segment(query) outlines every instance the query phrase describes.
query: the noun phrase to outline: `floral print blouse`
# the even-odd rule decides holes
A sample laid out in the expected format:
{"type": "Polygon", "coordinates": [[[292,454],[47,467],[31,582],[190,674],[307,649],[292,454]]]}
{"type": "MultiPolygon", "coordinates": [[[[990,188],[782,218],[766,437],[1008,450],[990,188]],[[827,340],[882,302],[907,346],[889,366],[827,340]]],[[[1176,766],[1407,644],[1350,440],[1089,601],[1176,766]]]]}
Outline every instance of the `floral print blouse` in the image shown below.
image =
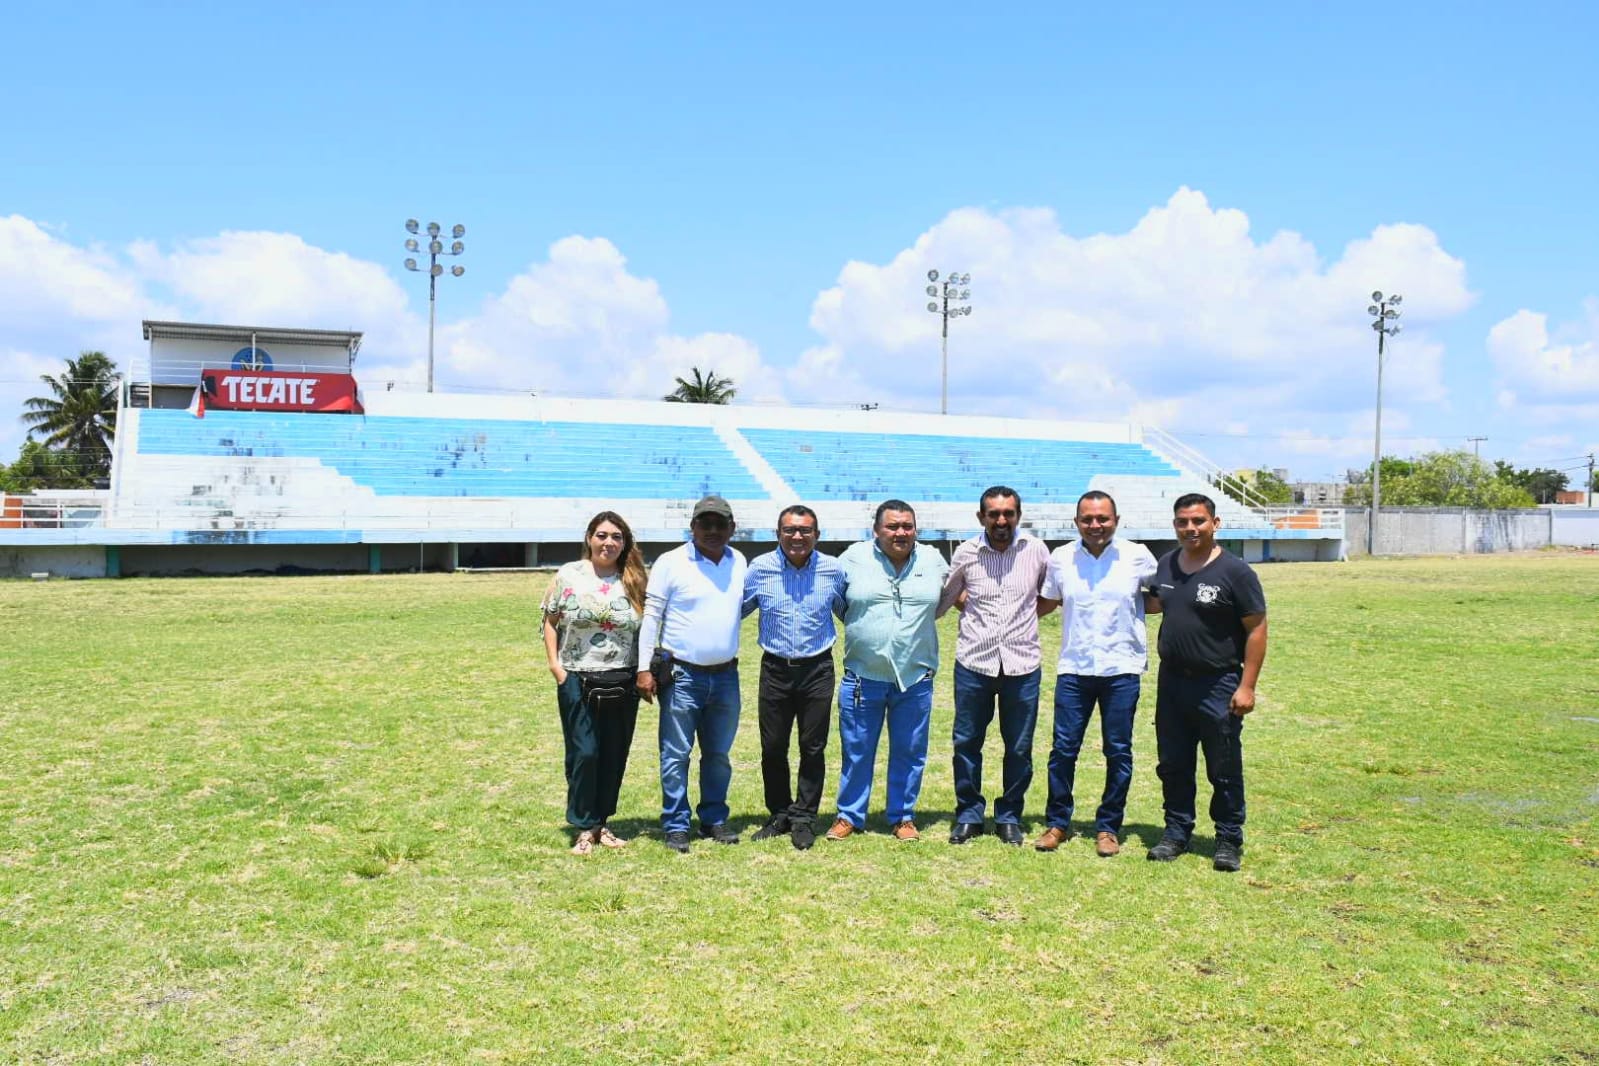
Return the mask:
{"type": "Polygon", "coordinates": [[[628,599],[620,576],[603,580],[596,577],[588,560],[580,560],[563,565],[558,571],[543,602],[542,610],[555,625],[560,663],[568,671],[599,671],[626,668],[636,670],[640,617],[628,599]]]}

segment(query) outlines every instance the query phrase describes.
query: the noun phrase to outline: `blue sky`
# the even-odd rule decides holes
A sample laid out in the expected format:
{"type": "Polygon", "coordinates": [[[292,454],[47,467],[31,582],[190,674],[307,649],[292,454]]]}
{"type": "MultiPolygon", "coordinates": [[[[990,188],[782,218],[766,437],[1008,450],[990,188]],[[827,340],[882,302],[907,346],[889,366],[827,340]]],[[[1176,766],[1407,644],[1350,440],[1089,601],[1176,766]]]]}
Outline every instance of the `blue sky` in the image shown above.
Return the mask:
{"type": "MultiPolygon", "coordinates": [[[[126,359],[140,350],[140,317],[366,330],[360,376],[414,385],[425,352],[426,286],[400,267],[406,216],[467,225],[466,275],[440,284],[440,383],[449,387],[654,396],[689,364],[731,372],[751,403],[880,403],[910,426],[938,407],[937,319],[923,311],[926,268],[970,270],[975,311],[951,332],[953,412],[1153,420],[1228,463],[1286,466],[1295,476],[1325,477],[1368,461],[1376,360],[1364,310],[1371,287],[1405,292],[1407,317],[1388,366],[1384,450],[1398,455],[1484,436],[1483,456],[1564,467],[1599,444],[1599,214],[1594,207],[1597,8],[1573,3],[1510,8],[1482,5],[1152,5],[1130,12],[1055,3],[968,14],[897,5],[765,13],[744,4],[642,9],[467,5],[94,6],[10,13],[13,51],[0,77],[9,104],[0,159],[0,281],[14,296],[0,313],[0,403],[13,410],[38,376],[84,346],[126,359]]],[[[0,454],[13,455],[22,430],[2,420],[0,454]]]]}

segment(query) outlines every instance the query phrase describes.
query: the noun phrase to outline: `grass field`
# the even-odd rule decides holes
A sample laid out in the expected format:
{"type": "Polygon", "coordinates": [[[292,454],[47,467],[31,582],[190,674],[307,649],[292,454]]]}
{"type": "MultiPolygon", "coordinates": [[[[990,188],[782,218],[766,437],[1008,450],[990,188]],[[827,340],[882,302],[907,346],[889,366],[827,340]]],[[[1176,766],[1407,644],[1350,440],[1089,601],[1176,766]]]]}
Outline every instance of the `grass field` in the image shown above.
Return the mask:
{"type": "MultiPolygon", "coordinates": [[[[1599,557],[1542,554],[1262,567],[1271,607],[1272,648],[1245,740],[1251,822],[1243,873],[1218,875],[1200,854],[1163,866],[1141,857],[1160,832],[1150,690],[1140,715],[1127,853],[1101,861],[1081,836],[1053,856],[1003,847],[991,835],[959,850],[944,843],[952,804],[949,751],[951,633],[946,636],[918,846],[895,844],[875,813],[871,835],[797,854],[783,841],[671,854],[659,843],[654,719],[643,713],[616,828],[636,843],[582,860],[569,855],[554,691],[535,638],[534,606],[546,578],[521,575],[0,583],[0,733],[7,755],[0,791],[0,1061],[24,1063],[1020,1062],[1595,1063],[1599,1052],[1599,557]]],[[[734,823],[749,830],[762,820],[751,665],[733,778],[734,823]]],[[[1095,740],[1079,774],[1079,816],[1092,810],[1102,778],[1095,740]]],[[[1041,723],[1027,830],[1039,830],[1049,732],[1041,723]]]]}

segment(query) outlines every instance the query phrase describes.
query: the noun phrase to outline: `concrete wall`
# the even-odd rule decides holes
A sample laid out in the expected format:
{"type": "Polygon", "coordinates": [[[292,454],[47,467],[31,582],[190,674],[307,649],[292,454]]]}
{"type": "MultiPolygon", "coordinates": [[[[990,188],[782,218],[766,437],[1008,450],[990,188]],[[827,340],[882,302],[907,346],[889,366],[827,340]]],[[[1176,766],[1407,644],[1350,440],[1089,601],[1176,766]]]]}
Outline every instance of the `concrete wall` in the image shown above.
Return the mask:
{"type": "Polygon", "coordinates": [[[53,577],[68,577],[77,578],[106,576],[106,549],[100,546],[82,545],[46,545],[33,547],[7,547],[0,550],[0,577],[26,577],[35,572],[47,572],[53,577]]]}
{"type": "Polygon", "coordinates": [[[1557,545],[1579,547],[1599,546],[1599,508],[1562,509],[1551,509],[1552,531],[1552,542],[1557,545]]]}
{"type": "MultiPolygon", "coordinates": [[[[1553,544],[1551,511],[1545,509],[1504,511],[1485,511],[1460,508],[1382,508],[1378,526],[1377,554],[1465,554],[1538,549],[1553,544]]],[[[1345,514],[1345,536],[1349,556],[1367,554],[1369,509],[1346,509],[1345,514]]]]}

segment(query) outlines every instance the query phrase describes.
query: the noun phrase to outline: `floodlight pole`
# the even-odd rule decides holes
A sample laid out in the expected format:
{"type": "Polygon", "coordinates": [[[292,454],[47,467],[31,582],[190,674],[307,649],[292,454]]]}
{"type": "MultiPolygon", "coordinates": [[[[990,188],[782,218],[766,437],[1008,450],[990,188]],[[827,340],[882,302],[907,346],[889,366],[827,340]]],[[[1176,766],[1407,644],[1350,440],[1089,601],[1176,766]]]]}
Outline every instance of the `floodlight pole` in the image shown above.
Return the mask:
{"type": "Polygon", "coordinates": [[[1374,456],[1372,471],[1372,501],[1370,518],[1368,524],[1368,555],[1377,555],[1380,495],[1382,387],[1385,340],[1387,336],[1399,333],[1402,327],[1394,320],[1401,315],[1397,308],[1403,297],[1396,293],[1386,297],[1379,291],[1373,291],[1372,296],[1373,304],[1368,307],[1368,313],[1374,316],[1372,327],[1378,334],[1376,408],[1375,415],[1374,456]]]}
{"type": "MultiPolygon", "coordinates": [[[[429,393],[434,392],[434,343],[436,316],[436,281],[445,269],[437,262],[440,255],[458,256],[464,252],[464,244],[460,239],[465,234],[465,227],[459,223],[452,227],[453,242],[447,252],[440,237],[441,228],[437,222],[428,222],[426,228],[428,242],[429,266],[426,271],[429,278],[429,313],[427,387],[429,393]]],[[[422,251],[419,241],[413,236],[405,241],[406,250],[415,253],[422,251]]],[[[408,234],[418,234],[420,226],[417,220],[411,219],[404,224],[408,234]]],[[[415,258],[407,258],[404,262],[405,268],[416,273],[422,271],[415,258]]],[[[450,271],[452,276],[459,277],[464,274],[464,267],[455,264],[450,271]]]]}
{"type": "Polygon", "coordinates": [[[972,311],[971,305],[951,307],[951,301],[966,301],[970,299],[970,290],[963,287],[970,283],[970,274],[949,273],[939,286],[940,273],[936,270],[929,270],[927,276],[930,283],[926,288],[926,294],[936,300],[927,304],[927,311],[941,315],[941,414],[948,414],[948,348],[949,322],[952,317],[969,316],[972,311]],[[943,302],[936,302],[940,296],[943,302]]]}

